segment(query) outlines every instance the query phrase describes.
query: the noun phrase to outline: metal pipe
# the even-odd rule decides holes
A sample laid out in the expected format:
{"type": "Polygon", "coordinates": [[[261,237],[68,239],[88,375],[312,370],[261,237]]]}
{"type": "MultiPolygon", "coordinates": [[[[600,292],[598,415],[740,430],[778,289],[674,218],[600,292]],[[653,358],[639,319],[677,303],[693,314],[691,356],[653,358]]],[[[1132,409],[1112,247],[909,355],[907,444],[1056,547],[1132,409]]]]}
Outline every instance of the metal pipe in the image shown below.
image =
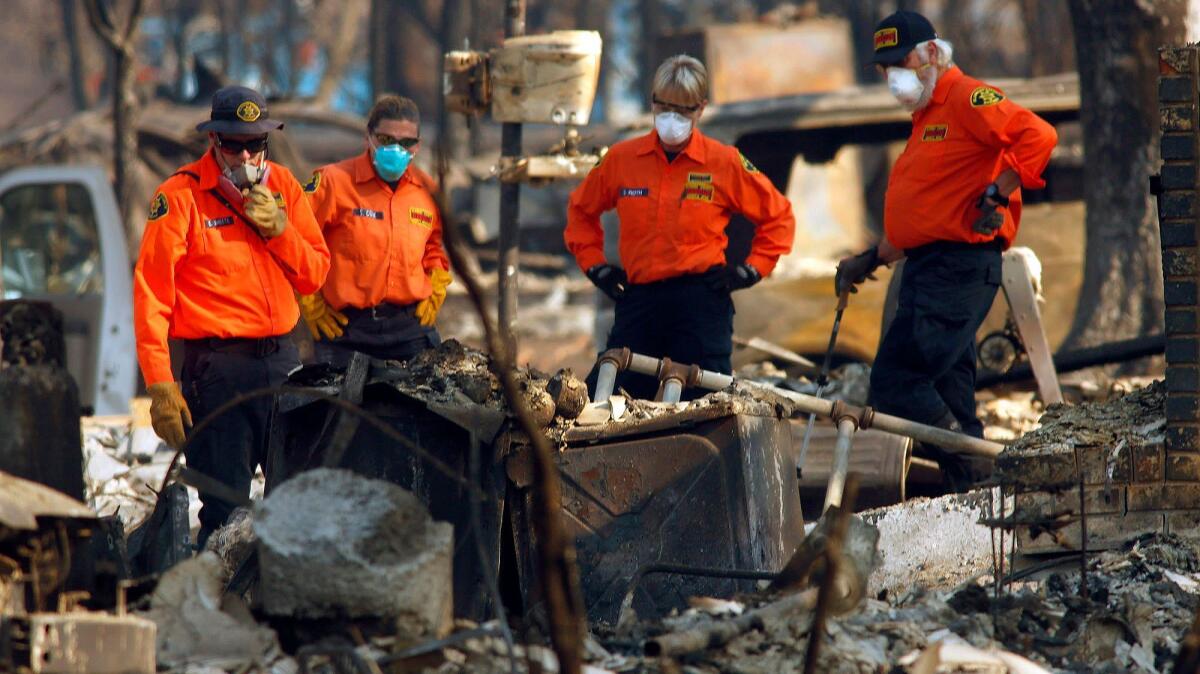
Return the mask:
{"type": "Polygon", "coordinates": [[[616,363],[610,360],[602,360],[599,366],[594,402],[604,402],[608,401],[614,390],[618,369],[616,363]]]}
{"type": "Polygon", "coordinates": [[[680,401],[683,387],[683,383],[679,380],[674,378],[663,380],[662,389],[662,402],[675,403],[680,401]]]}
{"type": "MultiPolygon", "coordinates": [[[[937,446],[952,453],[994,458],[1004,449],[1004,445],[955,432],[922,424],[891,415],[875,412],[871,423],[871,427],[937,446]]],[[[824,418],[832,418],[833,402],[767,384],[745,380],[736,380],[744,385],[784,397],[794,404],[796,414],[815,414],[824,418]]],[[[725,389],[735,382],[732,376],[701,369],[697,384],[699,388],[716,391],[725,389]]],[[[632,372],[657,376],[660,360],[638,354],[632,354],[628,368],[632,372]]]]}
{"type": "Polygon", "coordinates": [[[826,512],[832,506],[840,506],[849,465],[850,453],[855,433],[858,428],[855,418],[843,417],[837,421],[837,436],[834,451],[832,469],[827,485],[825,499],[822,512],[826,512]]]}
{"type": "MultiPolygon", "coordinates": [[[[1166,337],[1162,334],[1149,336],[1114,342],[1055,354],[1053,360],[1057,373],[1061,374],[1095,366],[1128,361],[1164,353],[1166,345],[1166,337]]],[[[983,389],[999,384],[1023,381],[1033,378],[1032,366],[1027,362],[1016,365],[1007,373],[981,373],[976,382],[976,389],[983,389]]]]}
{"type": "MultiPolygon", "coordinates": [[[[519,219],[520,182],[500,182],[498,255],[498,324],[510,353],[515,360],[518,304],[519,243],[520,238],[519,219]]],[[[505,38],[519,37],[525,35],[526,0],[506,0],[505,38]]],[[[501,156],[516,161],[522,154],[522,125],[518,123],[503,123],[501,134],[501,156]]]]}

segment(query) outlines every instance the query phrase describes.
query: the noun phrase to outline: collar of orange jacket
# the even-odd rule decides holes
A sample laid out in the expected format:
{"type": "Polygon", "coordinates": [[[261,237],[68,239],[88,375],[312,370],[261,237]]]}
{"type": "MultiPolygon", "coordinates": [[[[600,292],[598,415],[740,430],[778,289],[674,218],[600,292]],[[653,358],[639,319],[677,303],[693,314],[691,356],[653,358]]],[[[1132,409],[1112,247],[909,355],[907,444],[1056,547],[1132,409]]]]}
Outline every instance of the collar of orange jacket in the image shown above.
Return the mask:
{"type": "MultiPolygon", "coordinates": [[[[680,153],[702,164],[706,161],[706,147],[708,139],[700,133],[699,129],[693,129],[689,142],[680,153]]],[[[657,152],[666,160],[666,155],[655,131],[651,130],[648,134],[635,140],[636,144],[635,153],[639,155],[657,152]]]]}

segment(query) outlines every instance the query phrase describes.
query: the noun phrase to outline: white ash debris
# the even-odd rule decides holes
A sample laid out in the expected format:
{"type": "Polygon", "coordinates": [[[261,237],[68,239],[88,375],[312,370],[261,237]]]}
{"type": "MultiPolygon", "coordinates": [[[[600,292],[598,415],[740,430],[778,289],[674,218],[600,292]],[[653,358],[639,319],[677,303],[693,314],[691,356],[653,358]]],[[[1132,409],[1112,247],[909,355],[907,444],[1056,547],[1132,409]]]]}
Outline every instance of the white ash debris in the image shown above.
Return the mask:
{"type": "MultiPolygon", "coordinates": [[[[837,674],[888,672],[1122,672],[1149,674],[1169,671],[1200,602],[1200,553],[1195,544],[1173,535],[1151,534],[1130,542],[1122,549],[1091,557],[1088,567],[1088,599],[1080,596],[1077,558],[1064,559],[1062,569],[1037,580],[1016,582],[997,597],[988,575],[951,589],[931,591],[915,582],[901,595],[892,595],[889,600],[865,599],[854,612],[830,619],[817,670],[837,674]],[[975,658],[979,667],[932,669],[916,667],[940,654],[948,666],[958,656],[975,658]],[[924,651],[935,645],[933,656],[924,651]],[[1003,668],[991,660],[1003,660],[1003,668]]],[[[811,614],[799,611],[782,623],[747,632],[723,646],[687,656],[673,666],[695,674],[801,672],[811,631],[811,614]]],[[[604,634],[600,641],[633,661],[639,657],[618,645],[628,642],[628,635],[604,634]]],[[[673,630],[670,619],[643,623],[645,635],[673,630]]],[[[748,611],[771,601],[763,594],[740,598],[748,611]]],[[[661,662],[647,659],[639,663],[648,671],[681,671],[661,662]]]]}

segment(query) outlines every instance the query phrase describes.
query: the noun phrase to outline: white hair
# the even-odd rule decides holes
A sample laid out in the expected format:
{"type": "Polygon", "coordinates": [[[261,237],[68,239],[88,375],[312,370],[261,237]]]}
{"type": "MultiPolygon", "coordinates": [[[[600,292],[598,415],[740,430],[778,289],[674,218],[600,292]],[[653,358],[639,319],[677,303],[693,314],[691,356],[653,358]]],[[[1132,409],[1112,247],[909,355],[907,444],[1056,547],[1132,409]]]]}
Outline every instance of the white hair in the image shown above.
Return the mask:
{"type": "Polygon", "coordinates": [[[918,50],[919,57],[923,63],[926,61],[924,46],[932,42],[937,49],[938,54],[936,65],[943,68],[953,65],[953,45],[940,37],[917,44],[914,48],[918,50]]]}

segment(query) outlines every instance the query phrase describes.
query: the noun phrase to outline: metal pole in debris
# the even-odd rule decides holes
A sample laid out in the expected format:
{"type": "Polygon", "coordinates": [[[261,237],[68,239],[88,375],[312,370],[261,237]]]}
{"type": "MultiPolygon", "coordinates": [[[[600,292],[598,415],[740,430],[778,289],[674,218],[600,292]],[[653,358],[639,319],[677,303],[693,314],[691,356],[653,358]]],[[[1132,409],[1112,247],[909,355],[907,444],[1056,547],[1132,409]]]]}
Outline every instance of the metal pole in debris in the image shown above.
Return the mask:
{"type": "MultiPolygon", "coordinates": [[[[518,299],[519,235],[519,206],[520,182],[502,182],[500,188],[498,254],[498,324],[506,346],[515,358],[516,352],[516,326],[518,299]]],[[[505,38],[518,37],[525,35],[526,0],[506,0],[505,38]]],[[[518,123],[504,123],[502,127],[501,152],[502,158],[516,159],[522,153],[522,125],[518,123]]]]}
{"type": "MultiPolygon", "coordinates": [[[[842,502],[843,492],[849,466],[850,453],[855,433],[858,427],[856,422],[853,418],[845,417],[837,420],[837,433],[833,456],[833,463],[822,510],[824,513],[832,506],[840,506],[842,502]]],[[[811,419],[816,415],[809,415],[811,419]]]]}

